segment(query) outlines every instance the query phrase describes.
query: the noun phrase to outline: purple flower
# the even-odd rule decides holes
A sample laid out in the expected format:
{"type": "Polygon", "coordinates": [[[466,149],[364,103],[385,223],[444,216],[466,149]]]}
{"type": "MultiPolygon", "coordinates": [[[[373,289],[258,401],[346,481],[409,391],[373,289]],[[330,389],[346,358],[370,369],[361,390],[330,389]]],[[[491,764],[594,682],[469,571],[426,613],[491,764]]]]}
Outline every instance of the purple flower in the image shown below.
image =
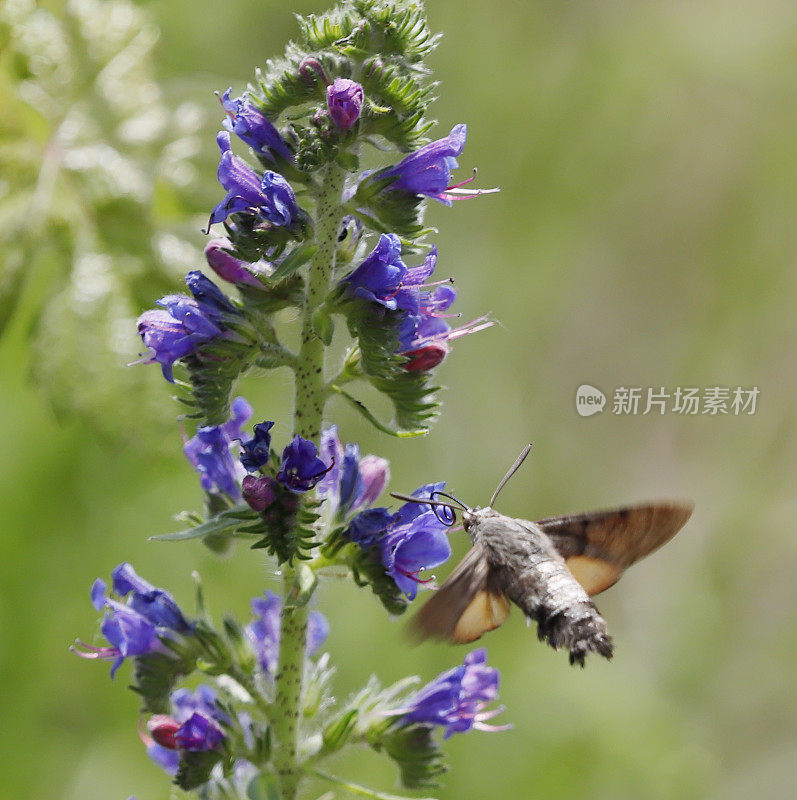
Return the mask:
{"type": "Polygon", "coordinates": [[[300,493],[307,491],[315,486],[331,468],[318,457],[316,445],[312,442],[296,435],[292,441],[284,450],[282,456],[281,468],[276,478],[292,492],[300,493]]]}
{"type": "MultiPolygon", "coordinates": [[[[252,600],[251,605],[256,619],[244,628],[245,633],[256,655],[261,668],[266,675],[273,677],[276,673],[279,655],[281,599],[271,591],[265,591],[265,598],[259,597],[252,600]]],[[[326,639],[329,633],[329,625],[324,615],[316,611],[312,611],[308,618],[306,653],[308,657],[314,654],[326,639]]]]}
{"type": "Polygon", "coordinates": [[[354,81],[338,77],[327,88],[327,102],[331,118],[337,126],[343,130],[348,130],[354,125],[360,115],[364,99],[362,86],[354,81]]]}
{"type": "Polygon", "coordinates": [[[473,728],[481,730],[503,730],[510,726],[493,726],[484,724],[486,720],[501,712],[501,708],[485,711],[485,707],[497,696],[499,681],[499,670],[486,666],[486,649],[478,648],[465,657],[464,664],[444,672],[409,699],[405,707],[395,712],[403,715],[404,724],[420,723],[445,727],[444,739],[456,732],[465,732],[473,728]]]}
{"type": "Polygon", "coordinates": [[[241,462],[248,472],[254,472],[267,463],[270,456],[270,450],[271,438],[270,431],[274,424],[272,421],[265,421],[254,426],[254,438],[241,442],[241,446],[244,452],[240,458],[241,462]]]}
{"type": "Polygon", "coordinates": [[[176,773],[179,765],[180,755],[179,751],[202,751],[216,749],[226,737],[221,726],[229,724],[230,720],[217,706],[215,692],[211,687],[202,684],[193,693],[186,689],[179,689],[170,695],[172,716],[157,715],[149,720],[147,728],[152,737],[141,735],[147,747],[147,754],[160,766],[170,774],[176,773]]]}
{"type": "Polygon", "coordinates": [[[332,426],[321,433],[321,452],[327,462],[332,465],[327,473],[317,484],[316,492],[319,497],[325,498],[332,513],[337,513],[341,518],[359,509],[369,507],[381,493],[389,478],[389,466],[387,460],[371,455],[360,458],[358,445],[349,442],[343,447],[337,435],[337,426],[332,426]]]}
{"type": "Polygon", "coordinates": [[[138,363],[160,363],[164,377],[170,382],[174,381],[172,371],[174,362],[194,352],[199,345],[226,334],[225,320],[238,315],[238,311],[218,288],[198,270],[186,274],[186,283],[193,297],[182,294],[167,295],[158,300],[157,304],[166,310],[155,309],[144,312],[137,320],[137,329],[144,343],[152,352],[151,356],[138,363]]]}
{"type": "Polygon", "coordinates": [[[173,598],[167,591],[153,586],[138,576],[130,564],[124,563],[113,569],[113,591],[120,599],[129,594],[125,603],[106,595],[107,584],[99,577],[94,583],[91,590],[91,601],[96,610],[108,609],[101,624],[101,630],[110,646],[95,648],[78,641],[81,650],[73,648],[73,652],[84,658],[107,660],[112,660],[111,677],[115,675],[125,658],[171,652],[160,642],[160,637],[167,637],[188,632],[193,628],[186,620],[173,598]]]}
{"type": "Polygon", "coordinates": [[[228,116],[224,119],[223,124],[226,129],[235,134],[258,153],[273,161],[277,156],[287,161],[292,161],[292,155],[287,145],[273,124],[265,117],[261,111],[244,96],[231,99],[231,86],[220,98],[222,105],[228,116]]]}
{"type": "Polygon", "coordinates": [[[217,174],[218,180],[227,192],[226,197],[213,209],[208,225],[223,221],[232,213],[244,213],[257,214],[277,226],[290,226],[299,215],[299,209],[292,189],[284,177],[278,173],[266,170],[261,178],[257,173],[242,160],[232,154],[229,132],[220,132],[216,138],[222,153],[217,174]]]}
{"type": "Polygon", "coordinates": [[[396,176],[396,180],[388,189],[405,191],[409,193],[429,196],[448,206],[452,206],[452,199],[447,190],[454,187],[450,187],[451,171],[458,166],[456,158],[462,151],[466,138],[466,125],[460,123],[453,128],[448,136],[430,143],[406,157],[394,167],[377,173],[375,177],[382,178],[396,176]]]}
{"type": "Polygon", "coordinates": [[[253,410],[250,404],[242,397],[236,397],[232,404],[232,418],[222,425],[200,427],[194,436],[186,442],[183,449],[186,457],[200,475],[201,484],[204,490],[219,492],[236,499],[240,497],[238,482],[243,478],[244,470],[237,458],[233,457],[231,449],[241,437],[241,428],[251,418],[253,410]]]}
{"type": "Polygon", "coordinates": [[[261,269],[257,264],[244,262],[236,258],[229,252],[233,246],[227,238],[212,238],[205,246],[204,253],[209,266],[223,279],[234,284],[243,284],[262,289],[263,285],[249,270],[255,270],[265,275],[266,271],[261,269]]]}

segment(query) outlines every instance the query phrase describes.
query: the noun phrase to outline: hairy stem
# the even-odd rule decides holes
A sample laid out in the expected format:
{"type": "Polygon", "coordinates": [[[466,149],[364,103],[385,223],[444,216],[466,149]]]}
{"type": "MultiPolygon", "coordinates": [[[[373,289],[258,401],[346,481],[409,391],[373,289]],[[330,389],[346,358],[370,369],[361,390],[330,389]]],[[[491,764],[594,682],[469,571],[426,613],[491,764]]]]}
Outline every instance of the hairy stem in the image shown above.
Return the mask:
{"type": "MultiPolygon", "coordinates": [[[[333,271],[341,209],[340,205],[344,174],[337,166],[329,164],[316,200],[315,241],[318,248],[312,260],[304,305],[300,350],[296,359],[295,378],[295,433],[318,444],[325,402],[327,395],[324,378],[324,345],[313,330],[313,313],[326,299],[333,271]]],[[[279,777],[282,800],[294,800],[297,796],[301,774],[298,753],[299,730],[308,610],[308,606],[291,607],[287,601],[295,576],[295,570],[285,563],[279,661],[275,684],[273,730],[275,737],[274,763],[279,777]]]]}

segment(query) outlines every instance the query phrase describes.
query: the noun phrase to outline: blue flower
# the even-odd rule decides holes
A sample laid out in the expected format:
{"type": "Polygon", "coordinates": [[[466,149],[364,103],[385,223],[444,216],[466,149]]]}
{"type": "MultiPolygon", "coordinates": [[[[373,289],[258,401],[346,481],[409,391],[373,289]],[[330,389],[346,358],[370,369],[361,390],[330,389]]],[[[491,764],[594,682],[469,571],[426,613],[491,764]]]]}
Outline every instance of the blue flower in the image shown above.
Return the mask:
{"type": "Polygon", "coordinates": [[[261,177],[242,160],[232,154],[229,132],[220,132],[216,138],[222,153],[217,174],[218,180],[227,192],[225,198],[212,210],[208,225],[223,221],[232,213],[247,213],[259,215],[277,226],[291,226],[298,216],[299,209],[292,189],[286,179],[278,173],[266,170],[261,177]]]}
{"type": "Polygon", "coordinates": [[[316,445],[312,442],[296,435],[292,441],[284,450],[282,456],[281,468],[276,478],[290,490],[297,493],[305,492],[314,487],[333,466],[327,465],[318,457],[316,445]]]}
{"type": "Polygon", "coordinates": [[[451,171],[458,166],[456,158],[462,151],[466,138],[466,125],[460,123],[453,128],[448,136],[430,143],[406,157],[394,167],[376,173],[376,177],[381,178],[396,176],[395,182],[390,185],[389,189],[405,191],[409,193],[429,196],[448,206],[452,206],[452,199],[447,191],[450,187],[451,171]]]}
{"type": "Polygon", "coordinates": [[[79,641],[81,650],[73,648],[73,652],[84,658],[113,661],[110,675],[112,679],[126,658],[171,652],[161,642],[161,637],[172,638],[177,634],[186,634],[192,630],[170,593],[153,586],[138,576],[130,564],[124,563],[113,569],[113,591],[120,599],[129,594],[125,603],[106,595],[107,584],[99,577],[94,583],[91,590],[92,603],[98,611],[108,609],[101,624],[101,630],[110,646],[104,647],[92,647],[79,641]]]}
{"type": "MultiPolygon", "coordinates": [[[[377,546],[386,572],[409,599],[415,599],[418,584],[428,582],[418,576],[423,571],[446,562],[452,553],[447,536],[447,528],[426,505],[407,502],[394,515],[382,508],[361,512],[354,517],[348,527],[345,535],[364,549],[377,546]]],[[[446,484],[441,482],[422,486],[413,493],[413,497],[428,499],[432,492],[442,490],[446,484]]]]}
{"type": "Polygon", "coordinates": [[[401,240],[394,234],[383,234],[374,249],[352,273],[341,281],[346,284],[350,296],[357,297],[375,302],[390,310],[399,310],[414,314],[419,314],[421,300],[425,295],[423,284],[433,272],[437,259],[437,251],[434,247],[420,266],[407,268],[401,260],[401,240]]]}
{"type": "Polygon", "coordinates": [[[385,534],[394,521],[395,515],[389,512],[386,508],[378,507],[360,512],[352,519],[346,531],[346,537],[364,549],[368,549],[376,545],[385,534]]]}
{"type": "Polygon", "coordinates": [[[358,444],[347,443],[345,449],[338,438],[336,426],[332,426],[321,433],[321,452],[324,458],[331,466],[329,470],[316,486],[316,492],[319,497],[325,498],[330,512],[342,517],[359,509],[369,507],[381,493],[389,478],[389,466],[387,460],[371,455],[360,458],[358,444]]]}
{"type": "Polygon", "coordinates": [[[180,750],[201,751],[215,749],[224,738],[224,734],[220,727],[213,720],[196,711],[183,723],[175,735],[175,740],[180,750]]]}
{"type": "MultiPolygon", "coordinates": [[[[276,674],[279,656],[281,599],[271,591],[265,591],[265,598],[259,597],[252,600],[251,605],[256,619],[245,627],[245,634],[257,657],[260,667],[267,676],[272,677],[276,674]]],[[[324,615],[316,611],[311,611],[308,618],[306,653],[308,657],[314,654],[326,639],[329,633],[329,625],[324,615]]]]}
{"type": "Polygon", "coordinates": [[[327,88],[327,103],[331,118],[336,125],[343,130],[348,130],[354,125],[360,115],[364,98],[362,86],[354,81],[337,77],[327,88]]]}
{"type": "Polygon", "coordinates": [[[143,363],[160,363],[164,377],[173,383],[173,364],[178,360],[194,352],[198,346],[226,334],[225,320],[238,315],[238,311],[215,285],[197,270],[187,273],[185,280],[193,297],[182,294],[167,295],[158,300],[157,304],[166,310],[157,309],[144,312],[137,320],[137,330],[145,345],[153,352],[143,363]]]}
{"type": "Polygon", "coordinates": [[[152,738],[141,736],[147,747],[147,754],[168,773],[175,774],[179,766],[180,751],[203,751],[215,749],[222,743],[225,737],[223,727],[230,723],[229,717],[218,709],[215,691],[209,686],[202,684],[193,693],[185,688],[173,692],[170,697],[172,715],[155,715],[148,721],[147,728],[152,738]]]}
{"type": "Polygon", "coordinates": [[[218,320],[222,320],[225,315],[237,315],[237,311],[230,301],[215,284],[198,270],[193,270],[186,274],[185,281],[193,297],[199,304],[218,320]]]}
{"type": "Polygon", "coordinates": [[[231,451],[236,441],[240,440],[242,427],[251,418],[253,410],[250,404],[242,397],[237,397],[232,404],[232,418],[222,425],[200,427],[194,436],[186,442],[183,449],[186,457],[200,475],[201,485],[206,492],[219,492],[236,499],[240,497],[239,482],[243,477],[244,471],[238,459],[234,457],[231,451]]]}
{"type": "Polygon", "coordinates": [[[125,562],[115,567],[111,574],[113,590],[118,597],[129,595],[127,600],[128,606],[139,613],[154,625],[179,632],[186,632],[192,627],[186,620],[173,597],[168,591],[154,586],[139,576],[130,563],[125,562]]]}
{"type": "Polygon", "coordinates": [[[268,275],[267,270],[262,267],[262,262],[254,263],[243,262],[229,252],[234,247],[228,239],[219,237],[209,240],[204,249],[204,253],[208,264],[220,278],[234,284],[242,284],[261,289],[265,288],[259,279],[251,273],[256,270],[259,274],[268,275]]]}
{"type": "Polygon", "coordinates": [[[235,134],[258,153],[273,161],[277,156],[287,161],[292,161],[291,151],[275,127],[263,114],[259,109],[243,96],[234,99],[230,98],[231,86],[224,93],[220,99],[223,107],[228,116],[224,119],[223,124],[226,129],[235,134]]]}
{"type": "Polygon", "coordinates": [[[481,730],[502,730],[511,726],[491,726],[483,723],[501,712],[501,708],[485,711],[485,707],[497,696],[499,681],[499,670],[486,666],[486,649],[478,648],[465,657],[464,664],[442,673],[407,701],[407,705],[393,713],[403,715],[403,722],[407,724],[418,723],[445,727],[444,739],[456,732],[465,732],[473,728],[481,730]]]}
{"type": "Polygon", "coordinates": [[[248,472],[254,472],[267,463],[270,456],[270,450],[271,438],[270,431],[274,424],[272,421],[265,421],[254,426],[254,438],[241,442],[241,446],[244,452],[240,458],[241,462],[248,472]]]}
{"type": "Polygon", "coordinates": [[[349,293],[353,296],[376,302],[391,310],[398,308],[398,300],[396,296],[407,269],[401,259],[401,240],[394,234],[383,234],[372,251],[354,271],[342,281],[348,285],[349,293]]]}

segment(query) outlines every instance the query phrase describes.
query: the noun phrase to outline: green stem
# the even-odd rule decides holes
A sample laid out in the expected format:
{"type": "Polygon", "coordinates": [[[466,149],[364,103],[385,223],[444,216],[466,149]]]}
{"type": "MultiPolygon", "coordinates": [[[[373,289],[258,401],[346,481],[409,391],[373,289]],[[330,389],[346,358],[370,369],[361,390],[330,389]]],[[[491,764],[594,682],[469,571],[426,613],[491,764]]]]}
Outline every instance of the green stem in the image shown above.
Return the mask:
{"type": "MultiPolygon", "coordinates": [[[[340,205],[344,172],[333,164],[329,164],[316,197],[315,242],[318,248],[312,259],[303,311],[301,346],[295,364],[295,433],[318,444],[327,394],[324,378],[324,345],[313,330],[313,313],[326,299],[333,272],[341,210],[340,205]]],[[[298,748],[308,611],[308,606],[291,607],[286,601],[295,577],[295,569],[284,563],[283,606],[281,618],[279,665],[275,681],[273,732],[275,737],[274,762],[280,784],[282,800],[296,800],[301,776],[298,748]]]]}

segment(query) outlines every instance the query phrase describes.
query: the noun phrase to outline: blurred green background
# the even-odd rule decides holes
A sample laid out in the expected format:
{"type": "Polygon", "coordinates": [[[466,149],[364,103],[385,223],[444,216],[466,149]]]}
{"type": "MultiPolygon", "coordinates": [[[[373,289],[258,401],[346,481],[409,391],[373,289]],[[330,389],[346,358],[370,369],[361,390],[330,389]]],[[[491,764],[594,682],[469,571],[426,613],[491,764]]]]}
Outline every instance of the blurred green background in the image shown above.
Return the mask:
{"type": "MultiPolygon", "coordinates": [[[[446,35],[430,63],[442,84],[435,110],[441,136],[460,120],[470,127],[460,175],[478,165],[481,185],[501,185],[501,194],[430,211],[427,220],[439,228],[439,273],[455,275],[465,318],[491,311],[501,326],[459,342],[441,370],[445,413],[428,438],[400,442],[368,429],[340,405],[329,408],[344,437],[389,458],[397,491],[442,478],[469,504],[482,504],[524,443],[534,441],[533,455],[501,497],[500,511],[530,518],[659,497],[691,497],[697,505],[693,520],[669,546],[635,568],[598,601],[618,645],[613,662],[591,661],[583,672],[538,642],[518,613],[485,640],[491,663],[500,667],[508,734],[472,733],[449,740],[451,766],[439,798],[656,799],[783,797],[794,795],[797,732],[794,684],[797,649],[795,554],[797,259],[797,5],[778,2],[493,2],[488,5],[428,0],[429,21],[446,35]],[[759,386],[758,410],[751,416],[576,415],[574,397],[578,384],[592,383],[610,396],[617,387],[759,386]]],[[[197,479],[182,458],[169,392],[156,367],[125,368],[138,346],[131,319],[185,271],[199,265],[200,226],[217,197],[215,132],[221,116],[213,89],[242,89],[256,65],[279,53],[296,28],[291,14],[324,10],[324,3],[161,1],[138,5],[161,31],[133,61],[155,72],[164,94],[142,79],[136,113],[160,103],[163,138],[184,143],[186,165],[168,187],[155,162],[168,148],[159,140],[126,145],[144,175],[144,190],[96,199],[83,188],[79,163],[64,182],[41,180],[55,121],[97,88],[54,69],[60,110],[46,105],[20,74],[59,56],[42,15],[0,39],[0,240],[14,303],[4,308],[5,337],[0,342],[0,563],[2,796],[67,800],[170,797],[166,782],[137,740],[137,698],[125,689],[126,667],[112,684],[105,665],[82,662],[66,650],[76,636],[92,641],[97,621],[87,597],[92,580],[124,560],[189,604],[192,569],[201,571],[212,611],[248,615],[248,599],[275,584],[272,565],[244,548],[221,560],[199,546],[146,543],[146,536],[174,529],[171,514],[201,505],[197,479]],[[97,346],[99,307],[71,307],[97,285],[116,351],[97,346]],[[115,275],[124,275],[128,292],[121,307],[109,301],[115,275]],[[79,256],[88,251],[108,256],[88,265],[79,256]]],[[[319,605],[333,622],[329,643],[341,698],[375,672],[385,683],[414,672],[426,680],[461,659],[465,651],[432,644],[414,649],[368,593],[330,580],[320,590],[319,605]]],[[[281,435],[289,433],[289,377],[278,373],[243,387],[261,417],[276,418],[281,435]]],[[[333,763],[329,770],[388,790],[396,785],[393,767],[365,751],[333,763]]],[[[110,2],[40,3],[72,35],[75,15],[109,13],[110,2]]],[[[97,137],[116,137],[120,110],[92,103],[97,137]]],[[[33,4],[6,0],[0,13],[22,19],[33,4]]],[[[142,23],[116,4],[108,26],[142,23]]],[[[82,54],[90,59],[113,38],[104,34],[82,54]]]]}

